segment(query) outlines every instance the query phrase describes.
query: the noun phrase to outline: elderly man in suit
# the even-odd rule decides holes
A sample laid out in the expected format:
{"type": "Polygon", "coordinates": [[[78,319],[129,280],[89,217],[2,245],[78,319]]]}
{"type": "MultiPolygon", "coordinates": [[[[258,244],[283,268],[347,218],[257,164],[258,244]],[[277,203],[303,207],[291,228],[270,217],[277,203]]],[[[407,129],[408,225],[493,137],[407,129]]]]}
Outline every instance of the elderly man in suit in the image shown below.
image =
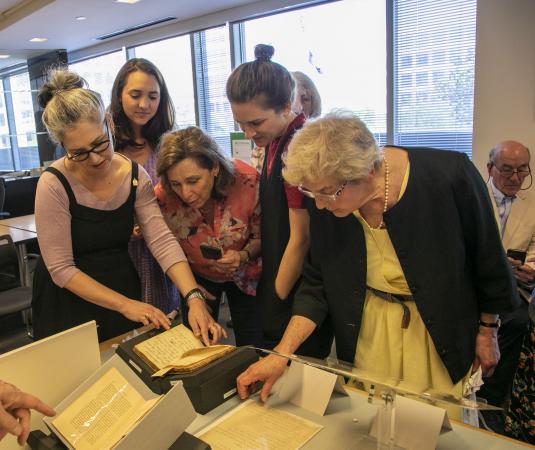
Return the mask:
{"type": "MultiPolygon", "coordinates": [[[[501,233],[504,250],[519,250],[527,253],[526,262],[510,257],[508,258],[513,270],[513,273],[519,284],[529,284],[535,280],[535,193],[529,190],[532,184],[529,149],[519,142],[508,140],[498,144],[490,152],[487,166],[489,175],[488,188],[498,226],[501,233]]],[[[520,350],[528,322],[527,304],[525,302],[520,308],[502,317],[502,324],[499,331],[499,343],[501,358],[493,376],[487,379],[479,394],[490,403],[497,406],[502,406],[507,397],[518,360],[520,350]]],[[[491,428],[501,432],[500,424],[491,428]]]]}

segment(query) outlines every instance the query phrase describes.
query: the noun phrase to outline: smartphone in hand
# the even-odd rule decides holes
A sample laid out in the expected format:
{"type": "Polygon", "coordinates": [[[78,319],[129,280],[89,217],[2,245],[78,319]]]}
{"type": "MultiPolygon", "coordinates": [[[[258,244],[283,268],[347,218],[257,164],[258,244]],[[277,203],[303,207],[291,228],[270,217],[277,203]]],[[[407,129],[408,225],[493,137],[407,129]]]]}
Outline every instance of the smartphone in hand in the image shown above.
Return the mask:
{"type": "Polygon", "coordinates": [[[526,257],[526,251],[519,250],[515,249],[508,249],[507,252],[507,256],[513,259],[521,261],[521,264],[524,265],[526,257]]]}
{"type": "Polygon", "coordinates": [[[205,244],[200,244],[200,249],[202,254],[204,258],[213,260],[217,260],[222,258],[223,254],[222,249],[218,247],[212,246],[205,244]]]}

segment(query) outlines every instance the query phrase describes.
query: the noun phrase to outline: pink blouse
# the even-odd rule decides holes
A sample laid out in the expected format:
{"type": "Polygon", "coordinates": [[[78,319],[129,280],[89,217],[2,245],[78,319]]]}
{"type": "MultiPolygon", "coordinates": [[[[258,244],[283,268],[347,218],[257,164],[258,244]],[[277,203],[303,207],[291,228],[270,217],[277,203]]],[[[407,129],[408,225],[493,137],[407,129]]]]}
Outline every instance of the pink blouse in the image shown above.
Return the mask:
{"type": "Polygon", "coordinates": [[[234,160],[235,182],[224,199],[216,202],[214,210],[214,222],[213,226],[204,222],[204,218],[198,209],[185,205],[176,194],[168,195],[159,183],[156,187],[155,192],[165,220],[171,231],[176,237],[187,256],[193,271],[202,277],[217,282],[234,281],[239,288],[248,295],[256,295],[256,288],[261,271],[261,258],[254,258],[239,267],[237,271],[231,276],[213,270],[209,261],[203,257],[200,248],[200,244],[205,244],[222,248],[224,252],[230,249],[240,251],[245,247],[250,239],[259,239],[260,232],[259,176],[255,169],[240,160],[234,160]]]}
{"type": "MultiPolygon", "coordinates": [[[[43,172],[38,183],[35,204],[35,220],[40,250],[46,266],[54,282],[63,288],[73,276],[80,271],[75,264],[72,250],[71,229],[71,215],[69,209],[69,200],[66,192],[58,178],[53,173],[43,172]]],[[[136,193],[135,208],[136,219],[141,228],[143,236],[150,250],[165,272],[173,265],[186,259],[184,253],[166,225],[155,198],[151,180],[143,167],[139,166],[139,182],[136,193]]],[[[108,200],[100,200],[67,171],[62,157],[51,165],[61,172],[67,179],[74,193],[77,203],[92,208],[104,210],[113,210],[121,206],[127,199],[130,193],[131,179],[131,170],[126,174],[115,194],[108,200]]],[[[119,154],[115,157],[125,157],[119,154]]]]}

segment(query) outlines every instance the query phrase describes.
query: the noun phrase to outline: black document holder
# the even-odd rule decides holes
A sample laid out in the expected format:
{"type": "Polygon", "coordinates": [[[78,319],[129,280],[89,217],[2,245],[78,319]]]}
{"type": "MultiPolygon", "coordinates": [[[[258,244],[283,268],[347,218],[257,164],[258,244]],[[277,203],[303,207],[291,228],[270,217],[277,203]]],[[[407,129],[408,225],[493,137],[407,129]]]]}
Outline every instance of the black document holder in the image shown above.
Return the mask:
{"type": "Polygon", "coordinates": [[[138,355],[134,351],[134,346],[158,333],[160,331],[152,331],[135,337],[119,345],[116,352],[146,384],[152,391],[158,394],[165,394],[179,380],[181,380],[196,412],[200,414],[205,414],[221,404],[226,400],[236,394],[236,378],[253,363],[258,361],[259,357],[254,349],[247,347],[240,347],[194,372],[183,374],[172,373],[162,377],[152,378],[154,370],[138,355]]]}

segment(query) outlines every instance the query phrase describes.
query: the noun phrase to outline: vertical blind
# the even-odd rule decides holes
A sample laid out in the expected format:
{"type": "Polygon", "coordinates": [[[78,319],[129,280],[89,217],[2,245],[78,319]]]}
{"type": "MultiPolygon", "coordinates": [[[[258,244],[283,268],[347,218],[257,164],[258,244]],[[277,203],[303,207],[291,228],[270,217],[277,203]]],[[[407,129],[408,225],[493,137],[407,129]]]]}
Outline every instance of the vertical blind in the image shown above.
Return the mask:
{"type": "Polygon", "coordinates": [[[472,150],[472,132],[476,15],[476,0],[394,0],[393,21],[393,52],[394,144],[424,146],[466,152],[470,157],[472,150]]]}
{"type": "Polygon", "coordinates": [[[225,152],[230,156],[230,131],[234,130],[234,122],[230,107],[226,97],[226,82],[231,70],[230,39],[227,25],[193,33],[193,40],[198,108],[199,126],[214,138],[225,152]]]}

